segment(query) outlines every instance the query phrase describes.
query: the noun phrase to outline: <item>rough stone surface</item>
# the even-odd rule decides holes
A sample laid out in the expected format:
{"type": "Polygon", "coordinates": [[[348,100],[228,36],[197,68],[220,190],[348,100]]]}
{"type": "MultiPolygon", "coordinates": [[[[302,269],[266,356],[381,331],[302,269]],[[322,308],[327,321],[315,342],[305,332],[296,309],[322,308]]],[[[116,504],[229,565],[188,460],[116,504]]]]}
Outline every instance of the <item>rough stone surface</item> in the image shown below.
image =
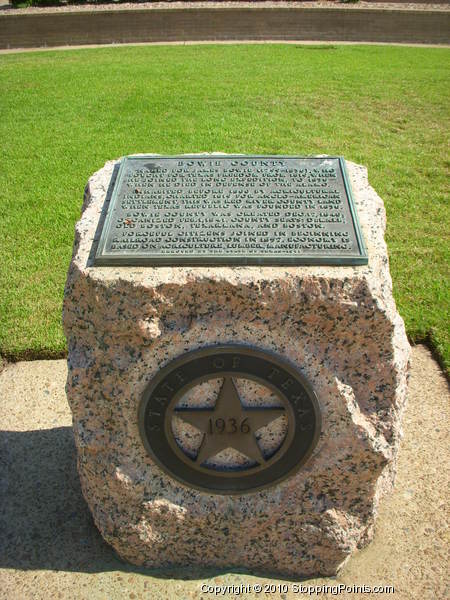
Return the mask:
{"type": "Polygon", "coordinates": [[[392,487],[406,394],[409,348],[402,321],[395,308],[384,239],[385,213],[382,201],[368,184],[366,168],[347,162],[352,189],[369,254],[369,265],[354,267],[93,267],[89,255],[115,160],[110,162],[88,181],[81,220],[77,223],[75,244],[65,292],[64,325],[69,347],[67,394],[72,411],[82,489],[100,532],[123,558],[135,564],[150,566],[198,565],[249,568],[295,576],[333,575],[355,549],[365,546],[371,538],[379,498],[392,487]],[[214,343],[245,343],[277,353],[295,363],[316,390],[322,413],[322,433],[312,457],[297,474],[271,489],[243,496],[210,495],[187,488],[171,479],[152,462],[140,440],[136,416],[143,389],[160,368],[182,353],[214,343]]]}
{"type": "MultiPolygon", "coordinates": [[[[447,381],[428,349],[420,345],[412,348],[411,379],[408,388],[408,405],[403,418],[404,436],[400,444],[395,489],[380,502],[373,541],[363,550],[355,553],[335,577],[304,580],[306,586],[330,586],[320,594],[294,591],[295,581],[242,572],[242,570],[199,567],[152,569],[131,566],[119,560],[110,546],[103,542],[81,494],[70,413],[64,390],[67,374],[67,361],[33,361],[7,364],[0,374],[0,420],[2,427],[0,434],[0,481],[2,486],[0,556],[0,599],[5,600],[106,600],[142,599],[149,600],[202,599],[215,596],[202,592],[202,586],[253,585],[287,585],[288,593],[281,589],[269,595],[270,600],[304,600],[318,597],[323,600],[371,598],[368,594],[333,592],[333,586],[392,586],[396,592],[373,597],[400,600],[439,600],[448,596],[448,482],[450,478],[450,461],[446,460],[450,433],[450,395],[447,381]]],[[[266,596],[255,593],[236,595],[224,592],[223,598],[246,598],[257,600],[266,596]]]]}

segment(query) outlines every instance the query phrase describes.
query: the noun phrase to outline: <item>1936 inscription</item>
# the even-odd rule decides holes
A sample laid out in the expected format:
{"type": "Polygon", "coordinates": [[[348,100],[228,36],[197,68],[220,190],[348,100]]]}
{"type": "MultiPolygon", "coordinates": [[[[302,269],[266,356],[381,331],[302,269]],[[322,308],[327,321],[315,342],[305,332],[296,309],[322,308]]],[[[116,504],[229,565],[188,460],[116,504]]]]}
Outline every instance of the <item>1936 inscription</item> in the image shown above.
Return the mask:
{"type": "Polygon", "coordinates": [[[161,369],[143,393],[138,416],[141,437],[147,451],[157,464],[175,478],[190,486],[214,493],[246,493],[272,485],[293,473],[308,459],[318,439],[321,419],[318,401],[312,388],[298,370],[276,355],[249,346],[233,345],[221,345],[208,347],[185,353],[161,369]],[[240,458],[237,464],[217,462],[224,451],[237,453],[240,458]],[[178,436],[174,422],[188,426],[185,439],[178,436]],[[277,423],[278,427],[267,433],[267,428],[277,423]]]}
{"type": "Polygon", "coordinates": [[[114,187],[95,260],[96,264],[303,264],[366,264],[367,258],[347,180],[344,162],[341,158],[317,158],[226,156],[165,157],[140,156],[123,159],[114,187]]]}
{"type": "Polygon", "coordinates": [[[238,426],[238,420],[233,417],[227,419],[219,418],[215,420],[209,419],[208,424],[209,434],[220,433],[218,434],[229,433],[248,433],[251,431],[250,426],[248,422],[248,418],[244,418],[238,426]]]}

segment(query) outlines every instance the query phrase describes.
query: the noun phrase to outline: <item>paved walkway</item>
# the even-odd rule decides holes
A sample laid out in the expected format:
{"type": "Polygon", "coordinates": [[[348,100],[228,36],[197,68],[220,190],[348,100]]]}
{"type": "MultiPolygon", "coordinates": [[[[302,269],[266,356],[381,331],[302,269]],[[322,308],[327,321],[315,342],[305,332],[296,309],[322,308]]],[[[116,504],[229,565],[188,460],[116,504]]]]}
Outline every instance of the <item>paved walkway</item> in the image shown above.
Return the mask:
{"type": "Polygon", "coordinates": [[[129,46],[179,46],[202,45],[231,45],[242,44],[253,45],[257,44],[310,45],[314,46],[339,45],[390,46],[436,48],[448,48],[449,44],[427,44],[372,42],[325,41],[309,40],[293,41],[267,40],[263,41],[247,40],[217,40],[215,41],[208,40],[204,41],[155,42],[130,43],[116,44],[86,44],[82,45],[23,48],[16,48],[0,49],[0,55],[5,54],[25,53],[34,52],[51,52],[57,50],[72,50],[102,48],[117,48],[129,46]]]}
{"type": "MultiPolygon", "coordinates": [[[[308,596],[294,592],[293,583],[234,573],[200,570],[147,572],[124,565],[103,541],[94,526],[81,494],[76,468],[70,415],[64,393],[66,370],[65,361],[35,361],[8,365],[0,374],[1,421],[0,442],[0,497],[0,598],[9,600],[48,599],[93,600],[214,598],[213,594],[201,593],[201,585],[287,584],[290,591],[270,594],[249,593],[239,596],[252,599],[275,598],[368,598],[372,595],[346,592],[338,596],[331,593],[308,596]]],[[[448,469],[449,391],[444,376],[426,348],[419,346],[413,349],[413,365],[408,407],[404,422],[405,433],[399,457],[397,482],[394,493],[381,504],[374,542],[350,559],[336,579],[309,580],[302,585],[394,585],[395,595],[378,594],[371,597],[389,597],[398,600],[446,598],[447,562],[446,552],[448,516],[448,469]]],[[[237,598],[237,594],[225,594],[226,598],[237,598]]]]}
{"type": "Polygon", "coordinates": [[[0,14],[13,14],[17,15],[30,14],[103,11],[144,10],[170,10],[212,8],[222,9],[227,8],[296,8],[304,8],[308,9],[321,8],[327,9],[334,8],[345,10],[375,10],[379,9],[396,10],[430,11],[437,10],[450,11],[449,1],[434,2],[415,0],[411,2],[388,0],[384,2],[380,0],[359,0],[355,2],[342,2],[342,0],[233,0],[204,0],[182,1],[170,0],[143,2],[111,2],[103,3],[99,2],[86,4],[70,4],[59,6],[34,6],[15,8],[9,4],[4,3],[0,0],[0,14]]]}

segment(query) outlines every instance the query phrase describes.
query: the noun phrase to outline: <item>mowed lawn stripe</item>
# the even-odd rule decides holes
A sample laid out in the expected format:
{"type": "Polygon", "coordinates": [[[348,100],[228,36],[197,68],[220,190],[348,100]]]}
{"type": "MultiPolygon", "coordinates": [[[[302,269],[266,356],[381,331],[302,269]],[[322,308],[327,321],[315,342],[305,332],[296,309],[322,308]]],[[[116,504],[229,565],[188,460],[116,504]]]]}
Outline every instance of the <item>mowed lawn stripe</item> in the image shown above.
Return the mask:
{"type": "Polygon", "coordinates": [[[109,159],[142,151],[169,154],[218,151],[240,153],[313,155],[327,153],[368,165],[370,182],[384,200],[388,216],[387,238],[396,300],[412,340],[429,339],[448,368],[450,361],[448,322],[449,273],[448,211],[449,49],[376,46],[263,45],[160,46],[105,48],[4,55],[0,57],[0,132],[3,154],[0,178],[0,352],[7,358],[58,356],[66,351],[61,322],[63,288],[72,250],[74,224],[80,213],[83,190],[89,176],[109,159]]]}

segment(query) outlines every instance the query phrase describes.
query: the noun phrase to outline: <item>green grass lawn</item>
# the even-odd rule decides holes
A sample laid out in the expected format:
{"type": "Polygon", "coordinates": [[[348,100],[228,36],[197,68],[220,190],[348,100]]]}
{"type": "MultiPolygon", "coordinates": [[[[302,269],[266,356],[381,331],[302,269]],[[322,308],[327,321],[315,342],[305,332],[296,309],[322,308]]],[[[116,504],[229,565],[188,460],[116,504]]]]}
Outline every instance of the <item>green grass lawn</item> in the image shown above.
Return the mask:
{"type": "Polygon", "coordinates": [[[215,151],[266,154],[334,154],[368,166],[370,182],[385,201],[388,217],[387,239],[396,301],[411,340],[429,339],[448,367],[450,363],[450,349],[448,325],[448,206],[446,193],[450,92],[448,49],[399,47],[267,45],[132,47],[0,55],[0,134],[3,150],[0,180],[0,352],[7,358],[58,356],[66,350],[60,321],[63,289],[72,249],[74,224],[80,213],[83,191],[87,178],[108,159],[139,152],[171,154],[215,151]]]}

